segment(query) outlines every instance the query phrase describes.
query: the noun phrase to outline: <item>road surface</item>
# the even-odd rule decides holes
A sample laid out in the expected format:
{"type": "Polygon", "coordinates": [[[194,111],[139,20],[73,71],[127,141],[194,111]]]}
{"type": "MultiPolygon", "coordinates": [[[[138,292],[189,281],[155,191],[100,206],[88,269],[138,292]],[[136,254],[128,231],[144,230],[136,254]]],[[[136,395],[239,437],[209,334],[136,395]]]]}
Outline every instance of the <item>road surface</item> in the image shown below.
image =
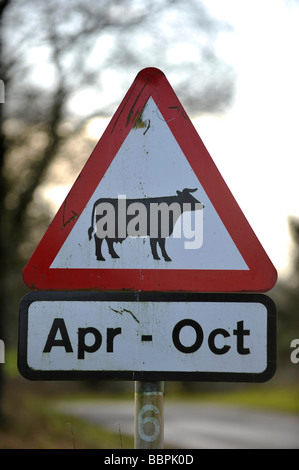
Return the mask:
{"type": "MultiPolygon", "coordinates": [[[[179,449],[290,449],[299,449],[299,416],[293,415],[218,405],[210,405],[194,403],[170,402],[165,401],[164,408],[164,436],[165,448],[169,447],[179,449]]],[[[80,417],[90,422],[118,433],[134,435],[134,403],[127,401],[118,402],[112,401],[70,401],[68,402],[59,402],[56,407],[60,412],[80,417]]]]}

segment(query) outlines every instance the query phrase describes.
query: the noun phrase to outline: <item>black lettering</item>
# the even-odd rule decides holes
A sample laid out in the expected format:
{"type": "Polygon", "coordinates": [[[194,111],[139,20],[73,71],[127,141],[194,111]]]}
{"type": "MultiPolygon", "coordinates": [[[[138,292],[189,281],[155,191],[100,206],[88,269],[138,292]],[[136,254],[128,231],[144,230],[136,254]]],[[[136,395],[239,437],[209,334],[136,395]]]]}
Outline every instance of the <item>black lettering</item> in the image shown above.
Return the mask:
{"type": "Polygon", "coordinates": [[[66,352],[68,353],[73,351],[69,337],[64,320],[65,319],[56,318],[54,320],[50,331],[43,351],[44,353],[51,352],[52,347],[55,346],[62,346],[64,347],[66,352]],[[56,339],[56,337],[58,330],[59,330],[61,337],[61,339],[56,339]]]}
{"type": "Polygon", "coordinates": [[[91,327],[86,327],[88,328],[79,328],[78,331],[78,359],[84,359],[85,352],[89,352],[90,353],[97,351],[100,347],[102,343],[102,336],[100,332],[100,331],[95,328],[91,327]],[[87,334],[92,334],[94,337],[94,343],[91,345],[87,345],[85,342],[85,338],[87,334]]]}
{"type": "Polygon", "coordinates": [[[216,347],[215,342],[215,338],[217,335],[221,335],[225,338],[230,336],[230,334],[225,330],[221,328],[220,328],[213,330],[210,334],[208,340],[209,347],[211,351],[215,354],[220,355],[227,353],[231,346],[225,345],[221,348],[216,347]]]}
{"type": "Polygon", "coordinates": [[[244,336],[249,336],[250,334],[250,330],[244,330],[244,323],[243,321],[239,321],[238,323],[237,321],[237,329],[233,330],[233,334],[237,336],[237,352],[242,355],[246,355],[251,353],[249,348],[244,348],[244,336]]]}
{"type": "Polygon", "coordinates": [[[203,331],[200,325],[195,321],[191,319],[182,320],[176,324],[173,330],[172,337],[174,346],[181,352],[186,353],[192,353],[196,351],[201,347],[203,340],[203,331]],[[186,326],[190,326],[195,329],[196,335],[196,339],[193,345],[189,346],[185,346],[181,343],[180,339],[180,335],[181,329],[186,326]]]}
{"type": "Polygon", "coordinates": [[[121,328],[119,327],[117,328],[107,328],[107,352],[113,352],[113,344],[115,336],[121,334],[121,328]]]}

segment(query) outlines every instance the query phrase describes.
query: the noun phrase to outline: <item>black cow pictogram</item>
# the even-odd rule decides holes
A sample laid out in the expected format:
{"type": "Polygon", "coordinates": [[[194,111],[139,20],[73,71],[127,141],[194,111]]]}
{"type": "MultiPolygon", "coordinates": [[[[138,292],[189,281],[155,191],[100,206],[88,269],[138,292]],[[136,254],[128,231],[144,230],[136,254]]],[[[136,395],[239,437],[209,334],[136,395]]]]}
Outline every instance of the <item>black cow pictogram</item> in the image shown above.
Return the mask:
{"type": "Polygon", "coordinates": [[[177,190],[177,195],[161,197],[151,198],[127,199],[123,197],[113,198],[101,198],[94,202],[91,219],[91,225],[88,230],[89,240],[91,240],[94,233],[95,247],[95,254],[98,261],[105,261],[102,252],[102,244],[105,239],[112,258],[119,258],[119,255],[115,252],[114,243],[121,243],[128,237],[149,237],[152,255],[154,260],[160,260],[157,251],[157,245],[159,245],[163,257],[165,261],[172,261],[166,251],[165,244],[166,240],[173,232],[176,222],[183,212],[201,210],[204,208],[203,204],[192,195],[198,189],[190,189],[186,188],[181,191],[177,190]]]}

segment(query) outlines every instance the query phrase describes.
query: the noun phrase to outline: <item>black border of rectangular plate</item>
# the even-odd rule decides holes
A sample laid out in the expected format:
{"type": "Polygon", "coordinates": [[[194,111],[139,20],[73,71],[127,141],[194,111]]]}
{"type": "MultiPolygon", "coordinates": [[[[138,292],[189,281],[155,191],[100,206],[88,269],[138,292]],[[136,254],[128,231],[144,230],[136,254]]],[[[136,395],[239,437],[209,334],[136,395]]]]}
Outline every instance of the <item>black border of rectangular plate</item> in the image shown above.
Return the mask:
{"type": "Polygon", "coordinates": [[[31,380],[123,380],[146,381],[184,381],[217,382],[266,382],[272,378],[276,370],[276,308],[273,300],[264,294],[254,293],[245,294],[225,293],[211,293],[135,292],[112,292],[78,291],[33,291],[25,295],[20,303],[19,310],[18,367],[19,371],[24,378],[31,380]],[[130,301],[143,302],[147,301],[154,302],[242,302],[261,303],[266,307],[268,315],[267,320],[267,368],[261,373],[202,372],[146,371],[45,371],[33,369],[28,366],[27,359],[28,310],[31,303],[37,301],[130,301]]]}

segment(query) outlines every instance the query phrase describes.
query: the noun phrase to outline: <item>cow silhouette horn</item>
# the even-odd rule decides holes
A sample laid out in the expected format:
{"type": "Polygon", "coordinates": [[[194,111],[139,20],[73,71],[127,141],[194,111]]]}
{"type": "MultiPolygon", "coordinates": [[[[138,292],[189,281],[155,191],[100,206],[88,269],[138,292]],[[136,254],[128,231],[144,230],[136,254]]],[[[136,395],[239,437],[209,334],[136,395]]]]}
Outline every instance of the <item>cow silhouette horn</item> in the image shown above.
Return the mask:
{"type": "Polygon", "coordinates": [[[186,188],[182,191],[185,192],[187,192],[192,193],[196,191],[197,191],[198,188],[192,189],[186,188]]]}

